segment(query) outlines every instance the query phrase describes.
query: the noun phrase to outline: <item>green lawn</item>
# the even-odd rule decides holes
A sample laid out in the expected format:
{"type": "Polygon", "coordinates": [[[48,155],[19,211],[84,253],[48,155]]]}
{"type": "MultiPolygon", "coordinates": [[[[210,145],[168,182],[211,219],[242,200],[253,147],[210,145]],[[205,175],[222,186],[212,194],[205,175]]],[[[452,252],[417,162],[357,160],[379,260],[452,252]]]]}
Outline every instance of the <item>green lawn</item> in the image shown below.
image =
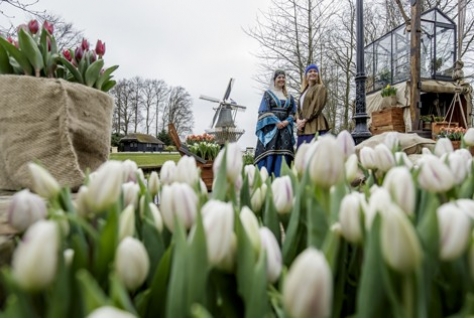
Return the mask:
{"type": "Polygon", "coordinates": [[[165,161],[172,160],[176,162],[182,157],[177,153],[110,153],[110,159],[113,160],[126,161],[124,160],[129,159],[135,161],[139,167],[154,166],[162,165],[165,161]]]}

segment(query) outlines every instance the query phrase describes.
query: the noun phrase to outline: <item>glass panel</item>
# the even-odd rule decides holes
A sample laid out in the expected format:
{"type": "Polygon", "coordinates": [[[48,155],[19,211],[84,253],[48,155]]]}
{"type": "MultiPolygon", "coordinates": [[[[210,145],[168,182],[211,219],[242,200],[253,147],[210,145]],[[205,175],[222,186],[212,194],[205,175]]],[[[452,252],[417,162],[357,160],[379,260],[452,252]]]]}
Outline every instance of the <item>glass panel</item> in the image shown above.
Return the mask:
{"type": "Polygon", "coordinates": [[[422,33],[421,31],[420,50],[420,76],[423,78],[432,78],[431,62],[434,56],[434,24],[430,22],[421,21],[421,25],[422,33]]]}
{"type": "Polygon", "coordinates": [[[372,44],[365,48],[365,72],[367,76],[366,83],[366,92],[370,92],[374,90],[374,70],[373,65],[374,61],[373,56],[374,58],[373,51],[373,44],[372,44]]]}
{"type": "Polygon", "coordinates": [[[404,34],[404,27],[396,30],[392,33],[393,45],[392,57],[393,65],[393,83],[394,83],[406,80],[409,78],[409,72],[410,54],[409,56],[410,48],[410,42],[409,33],[404,34]]]}
{"type": "Polygon", "coordinates": [[[454,63],[455,43],[455,36],[454,29],[451,29],[443,27],[436,27],[436,59],[433,59],[433,67],[436,75],[447,76],[451,76],[453,68],[454,63]]]}
{"type": "Polygon", "coordinates": [[[421,19],[424,20],[435,21],[435,11],[432,10],[428,12],[421,15],[421,19]]]}
{"type": "Polygon", "coordinates": [[[383,38],[378,41],[374,43],[375,47],[375,79],[374,86],[375,90],[385,87],[387,84],[391,83],[391,66],[390,62],[391,58],[391,38],[390,34],[383,38]]]}
{"type": "Polygon", "coordinates": [[[439,22],[453,25],[453,23],[446,18],[441,14],[438,11],[436,14],[436,21],[439,22]]]}

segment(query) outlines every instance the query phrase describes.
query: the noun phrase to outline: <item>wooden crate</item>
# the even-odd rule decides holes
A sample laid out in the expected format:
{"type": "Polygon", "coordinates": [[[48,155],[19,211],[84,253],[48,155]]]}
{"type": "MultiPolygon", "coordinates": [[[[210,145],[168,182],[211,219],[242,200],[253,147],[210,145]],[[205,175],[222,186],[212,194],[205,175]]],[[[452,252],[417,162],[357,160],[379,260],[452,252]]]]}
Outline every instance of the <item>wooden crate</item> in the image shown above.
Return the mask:
{"type": "Polygon", "coordinates": [[[457,127],[458,127],[459,123],[457,122],[452,122],[450,123],[446,121],[442,121],[444,122],[433,122],[432,125],[431,129],[432,133],[432,137],[433,139],[437,139],[437,136],[443,128],[447,128],[452,127],[450,128],[457,127]]]}
{"type": "Polygon", "coordinates": [[[387,126],[373,127],[371,130],[372,134],[375,135],[381,134],[385,132],[392,132],[394,131],[404,133],[405,131],[405,126],[403,125],[385,125],[387,126]]]}
{"type": "Polygon", "coordinates": [[[376,111],[372,112],[372,126],[374,129],[389,126],[393,126],[398,128],[403,127],[403,133],[405,130],[405,125],[403,115],[404,112],[403,108],[395,107],[391,107],[393,108],[388,108],[380,111],[376,111]]]}

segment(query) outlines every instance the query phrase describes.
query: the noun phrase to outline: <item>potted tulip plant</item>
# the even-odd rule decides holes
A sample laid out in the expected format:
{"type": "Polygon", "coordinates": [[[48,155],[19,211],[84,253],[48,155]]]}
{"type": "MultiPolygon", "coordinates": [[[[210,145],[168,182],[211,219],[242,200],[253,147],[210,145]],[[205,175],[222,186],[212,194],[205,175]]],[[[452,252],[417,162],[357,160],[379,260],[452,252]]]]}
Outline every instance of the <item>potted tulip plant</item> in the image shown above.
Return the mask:
{"type": "Polygon", "coordinates": [[[113,109],[113,99],[106,92],[116,84],[111,75],[119,66],[104,67],[105,44],[100,39],[93,50],[85,38],[78,47],[58,52],[53,25],[46,21],[41,27],[35,19],[24,25],[18,26],[16,37],[0,37],[0,122],[0,189],[14,190],[25,187],[31,188],[33,182],[27,173],[27,162],[36,161],[46,167],[61,184],[77,188],[84,178],[86,169],[94,170],[109,158],[111,121],[113,109]]]}

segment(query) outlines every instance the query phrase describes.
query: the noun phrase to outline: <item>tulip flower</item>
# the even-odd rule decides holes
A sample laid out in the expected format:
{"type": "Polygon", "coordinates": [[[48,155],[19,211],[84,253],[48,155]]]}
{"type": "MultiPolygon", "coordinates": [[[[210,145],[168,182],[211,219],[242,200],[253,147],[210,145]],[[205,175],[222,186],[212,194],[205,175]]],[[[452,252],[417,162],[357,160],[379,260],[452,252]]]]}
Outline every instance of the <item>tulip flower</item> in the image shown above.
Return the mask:
{"type": "Polygon", "coordinates": [[[264,165],[261,169],[260,167],[260,176],[263,183],[266,181],[269,176],[268,172],[265,166],[264,165]]]}
{"type": "Polygon", "coordinates": [[[295,259],[290,268],[286,277],[283,288],[283,300],[284,306],[288,315],[295,318],[310,317],[329,317],[331,313],[332,298],[333,292],[333,280],[331,270],[327,261],[323,253],[311,247],[305,250],[295,259]]]}
{"type": "Polygon", "coordinates": [[[345,196],[342,201],[340,205],[339,214],[339,221],[341,229],[342,235],[346,240],[352,243],[361,243],[363,234],[362,221],[361,206],[360,202],[362,199],[359,193],[354,192],[345,196]]]}
{"type": "Polygon", "coordinates": [[[214,162],[213,170],[215,177],[218,173],[222,160],[224,156],[224,152],[227,152],[226,157],[226,173],[227,179],[229,183],[234,184],[237,179],[240,176],[243,164],[242,155],[241,151],[237,143],[229,143],[224,149],[220,151],[214,162]]]}
{"type": "Polygon", "coordinates": [[[138,168],[137,164],[133,161],[128,159],[120,163],[122,163],[122,170],[123,181],[124,183],[129,182],[137,182],[137,172],[138,168]]]}
{"type": "Polygon", "coordinates": [[[71,62],[72,60],[72,56],[70,50],[66,49],[64,50],[63,50],[62,54],[67,61],[71,62]]]}
{"type": "Polygon", "coordinates": [[[288,176],[281,177],[275,178],[272,184],[273,201],[276,209],[279,214],[285,214],[290,213],[293,206],[293,190],[290,177],[288,176]]]}
{"type": "Polygon", "coordinates": [[[307,152],[310,147],[311,144],[306,143],[302,143],[304,144],[301,144],[296,153],[294,163],[294,167],[295,167],[297,171],[299,176],[302,176],[304,173],[306,168],[305,163],[306,152],[307,152]]]}
{"type": "Polygon", "coordinates": [[[391,206],[394,205],[391,200],[391,196],[386,188],[374,186],[371,190],[371,194],[367,205],[364,205],[362,200],[361,202],[365,215],[365,225],[368,231],[371,227],[374,219],[377,213],[381,213],[387,209],[391,206]]]}
{"type": "Polygon", "coordinates": [[[437,157],[433,155],[425,155],[419,160],[420,168],[420,172],[418,176],[418,181],[422,189],[436,193],[445,192],[452,188],[454,185],[454,177],[452,173],[448,167],[437,157]]]}
{"type": "Polygon", "coordinates": [[[199,179],[199,174],[198,169],[196,165],[196,161],[194,157],[186,156],[182,156],[178,162],[176,169],[175,177],[175,181],[178,182],[186,183],[192,186],[196,184],[199,179]]]}
{"type": "Polygon", "coordinates": [[[473,220],[474,220],[474,200],[470,199],[459,199],[455,201],[456,206],[457,206],[468,216],[473,220]]]}
{"type": "Polygon", "coordinates": [[[135,230],[135,210],[134,206],[131,204],[129,204],[120,215],[119,224],[119,240],[121,240],[127,237],[133,237],[135,230]]]}
{"type": "Polygon", "coordinates": [[[157,206],[153,203],[149,203],[149,208],[154,220],[155,225],[158,231],[161,233],[163,229],[163,222],[161,214],[157,206]]]}
{"type": "MultiPolygon", "coordinates": [[[[262,195],[262,191],[261,188],[257,188],[254,192],[251,197],[251,204],[252,208],[255,212],[259,212],[263,204],[264,198],[262,195]]],[[[262,184],[262,186],[265,185],[267,184],[262,184]]]]}
{"type": "Polygon", "coordinates": [[[7,210],[8,222],[11,226],[20,232],[25,231],[29,226],[42,219],[46,219],[47,210],[45,201],[39,196],[30,192],[27,188],[15,194],[14,194],[9,205],[7,210]]]}
{"type": "Polygon", "coordinates": [[[465,149],[466,148],[462,148],[454,151],[454,153],[460,155],[466,162],[473,159],[472,155],[469,150],[465,149]]]}
{"type": "Polygon", "coordinates": [[[88,315],[88,318],[137,318],[133,314],[111,306],[103,306],[101,307],[96,309],[88,315]]]}
{"type": "Polygon", "coordinates": [[[158,175],[159,174],[155,171],[152,171],[148,180],[148,189],[152,197],[156,196],[158,194],[160,187],[160,181],[158,175]]]}
{"type": "Polygon", "coordinates": [[[88,195],[88,205],[96,212],[100,212],[105,210],[115,203],[116,203],[120,196],[122,188],[122,163],[118,161],[108,161],[101,165],[98,169],[94,178],[90,182],[87,193],[88,195]]]}
{"type": "Polygon", "coordinates": [[[261,227],[259,230],[261,245],[260,253],[265,252],[266,255],[267,275],[268,282],[275,283],[278,279],[281,273],[282,267],[282,254],[277,240],[272,232],[266,227],[261,227]]]}
{"type": "Polygon", "coordinates": [[[248,179],[249,186],[252,187],[254,182],[255,177],[255,173],[257,169],[256,166],[252,165],[245,165],[244,168],[244,172],[248,179]]]}
{"type": "Polygon", "coordinates": [[[356,179],[357,176],[359,172],[358,163],[358,159],[356,154],[351,154],[347,159],[344,165],[345,165],[345,171],[346,181],[350,183],[351,182],[356,179]]]}
{"type": "Polygon", "coordinates": [[[186,229],[190,229],[193,224],[194,224],[197,212],[198,198],[196,194],[188,184],[176,182],[170,185],[166,185],[162,188],[160,211],[161,211],[164,223],[170,231],[174,231],[174,222],[175,216],[182,223],[186,229]]]}
{"type": "Polygon", "coordinates": [[[88,187],[83,185],[78,190],[74,204],[77,212],[79,216],[81,216],[85,218],[91,216],[93,212],[93,211],[89,204],[88,199],[88,187]]]}
{"type": "Polygon", "coordinates": [[[471,231],[471,222],[467,214],[459,207],[454,203],[450,202],[442,205],[436,210],[440,237],[440,259],[446,261],[451,261],[460,257],[466,250],[469,242],[471,231]]]}
{"type": "Polygon", "coordinates": [[[452,142],[447,138],[441,138],[437,140],[435,147],[434,154],[439,157],[444,154],[447,153],[452,153],[454,150],[452,144],[452,142]]]}
{"type": "Polygon", "coordinates": [[[59,243],[59,236],[58,227],[56,223],[52,221],[48,221],[40,220],[28,228],[21,241],[14,252],[12,263],[14,277],[21,288],[27,291],[38,291],[48,287],[53,281],[55,277],[57,268],[59,243]]]}
{"type": "MultiPolygon", "coordinates": [[[[314,152],[307,162],[310,177],[313,183],[317,186],[327,189],[336,184],[344,178],[344,155],[335,138],[331,135],[324,135],[318,139],[317,145],[310,147],[314,149],[314,152]]],[[[306,159],[311,153],[311,149],[306,153],[306,159]]]]}
{"type": "Polygon", "coordinates": [[[231,247],[232,236],[234,225],[234,211],[231,203],[227,203],[216,200],[210,200],[202,207],[201,212],[203,219],[204,228],[206,235],[207,251],[209,263],[214,266],[219,266],[226,256],[227,252],[231,247]]]}
{"type": "Polygon", "coordinates": [[[34,163],[29,163],[28,167],[33,180],[33,191],[39,195],[47,199],[53,199],[59,194],[60,190],[60,186],[54,177],[46,170],[42,167],[34,163]]]}
{"type": "Polygon", "coordinates": [[[73,249],[67,248],[63,253],[65,264],[68,268],[72,264],[74,257],[75,252],[74,251],[73,249]]]}
{"type": "Polygon", "coordinates": [[[467,146],[474,146],[474,128],[469,128],[465,133],[463,139],[464,137],[464,141],[466,145],[467,146]]]}
{"type": "Polygon", "coordinates": [[[87,51],[89,51],[90,44],[89,43],[87,40],[88,39],[83,38],[81,43],[81,47],[84,52],[87,51]]]}
{"type": "Polygon", "coordinates": [[[420,266],[422,259],[422,249],[414,227],[410,222],[408,218],[398,206],[393,204],[388,206],[382,213],[381,234],[381,245],[382,255],[386,263],[395,270],[401,273],[412,273],[420,266]]]}
{"type": "Polygon", "coordinates": [[[240,219],[244,229],[247,235],[251,242],[253,247],[257,253],[260,251],[261,242],[260,238],[259,229],[259,224],[257,219],[254,213],[245,205],[241,210],[240,215],[240,219]]]}
{"type": "Polygon", "coordinates": [[[35,34],[38,32],[39,28],[39,24],[37,20],[31,20],[28,24],[28,28],[30,33],[34,35],[35,34]]]}
{"type": "Polygon", "coordinates": [[[175,181],[176,169],[176,164],[174,161],[168,160],[163,165],[160,171],[160,177],[161,183],[169,185],[175,181]]]}
{"type": "Polygon", "coordinates": [[[235,269],[236,264],[237,250],[237,237],[234,232],[231,235],[231,241],[229,249],[226,252],[223,258],[219,263],[217,266],[218,269],[228,273],[233,273],[235,269]]]}
{"type": "Polygon", "coordinates": [[[49,34],[52,35],[54,31],[54,27],[53,24],[49,23],[48,21],[44,21],[43,26],[43,28],[47,31],[48,31],[49,34]]]}
{"type": "Polygon", "coordinates": [[[403,210],[406,215],[413,216],[414,214],[415,207],[416,201],[416,195],[415,186],[411,175],[407,167],[403,166],[399,166],[391,169],[386,175],[383,183],[383,187],[387,189],[390,194],[393,201],[395,203],[403,210]]]}
{"type": "Polygon", "coordinates": [[[410,169],[413,167],[413,163],[408,157],[406,153],[402,151],[403,152],[397,152],[394,154],[397,165],[403,165],[410,169]]]}
{"type": "Polygon", "coordinates": [[[363,167],[367,169],[373,169],[377,168],[376,161],[376,155],[375,150],[369,147],[365,146],[360,150],[359,158],[360,156],[360,161],[363,167]]]}
{"type": "Polygon", "coordinates": [[[118,277],[129,291],[133,291],[141,285],[145,280],[148,274],[149,268],[149,258],[146,249],[140,241],[131,237],[127,237],[119,243],[116,253],[115,267],[118,277]]]}
{"type": "Polygon", "coordinates": [[[396,165],[394,156],[389,148],[384,144],[379,144],[374,148],[375,154],[375,155],[376,166],[380,172],[387,172],[388,170],[396,165]]]}
{"type": "Polygon", "coordinates": [[[132,208],[137,208],[138,204],[138,198],[140,190],[140,189],[139,185],[133,182],[127,182],[122,185],[122,189],[124,201],[124,206],[132,205],[134,207],[132,208]]]}
{"type": "Polygon", "coordinates": [[[448,166],[451,171],[453,175],[455,185],[458,185],[462,183],[465,179],[468,176],[469,172],[467,165],[465,165],[466,160],[465,159],[460,153],[452,152],[454,153],[448,153],[448,166]]]}
{"type": "Polygon", "coordinates": [[[78,64],[81,61],[84,55],[84,52],[82,48],[81,47],[78,47],[75,49],[74,58],[75,56],[75,60],[78,64]]]}
{"type": "Polygon", "coordinates": [[[346,160],[353,154],[355,154],[355,143],[353,138],[350,133],[346,130],[343,130],[338,134],[336,138],[337,142],[343,153],[346,160]]]}
{"type": "Polygon", "coordinates": [[[105,54],[106,48],[105,41],[104,43],[100,40],[98,40],[96,44],[96,46],[95,51],[100,58],[105,54]]]}
{"type": "Polygon", "coordinates": [[[384,139],[384,143],[388,148],[390,151],[394,151],[398,150],[400,142],[399,141],[398,133],[396,132],[388,132],[384,139]]]}

